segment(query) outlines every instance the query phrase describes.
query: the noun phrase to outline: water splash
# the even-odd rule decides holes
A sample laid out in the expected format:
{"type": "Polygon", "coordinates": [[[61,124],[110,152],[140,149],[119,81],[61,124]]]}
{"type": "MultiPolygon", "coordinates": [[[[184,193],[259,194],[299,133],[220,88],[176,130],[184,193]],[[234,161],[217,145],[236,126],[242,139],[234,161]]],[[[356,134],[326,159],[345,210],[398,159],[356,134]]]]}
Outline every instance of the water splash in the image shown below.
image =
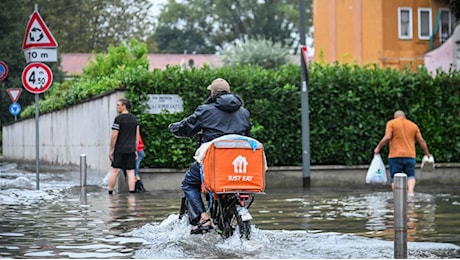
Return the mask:
{"type": "MultiPolygon", "coordinates": [[[[265,259],[294,259],[317,258],[329,259],[358,258],[394,258],[394,245],[392,241],[387,241],[331,232],[327,233],[314,233],[306,231],[262,230],[252,226],[251,240],[240,239],[237,234],[225,240],[216,233],[210,233],[203,235],[190,235],[189,231],[191,227],[185,218],[180,220],[177,215],[173,214],[163,221],[155,224],[149,224],[123,235],[141,238],[145,241],[140,249],[136,251],[134,258],[166,259],[179,258],[242,258],[265,259]]],[[[414,243],[408,243],[408,250],[411,258],[437,258],[458,256],[460,247],[452,244],[440,243],[414,243]]]]}

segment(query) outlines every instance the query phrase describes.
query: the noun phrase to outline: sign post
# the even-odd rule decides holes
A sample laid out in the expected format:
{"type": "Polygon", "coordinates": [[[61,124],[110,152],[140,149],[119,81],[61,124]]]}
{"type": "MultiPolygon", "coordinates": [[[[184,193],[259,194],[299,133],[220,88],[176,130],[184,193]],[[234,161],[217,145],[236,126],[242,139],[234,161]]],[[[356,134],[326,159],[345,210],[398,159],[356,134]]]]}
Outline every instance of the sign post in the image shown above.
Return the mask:
{"type": "Polygon", "coordinates": [[[11,99],[13,103],[17,102],[22,92],[22,89],[20,88],[9,88],[6,90],[11,99]]]}
{"type": "Polygon", "coordinates": [[[307,58],[306,37],[306,20],[305,16],[306,8],[306,0],[299,0],[300,20],[299,31],[300,35],[301,55],[301,119],[302,141],[302,154],[303,176],[303,187],[310,187],[310,139],[309,118],[308,83],[308,72],[307,68],[308,62],[307,58]]]}
{"type": "Polygon", "coordinates": [[[18,103],[15,102],[10,104],[9,109],[10,113],[15,117],[15,120],[17,120],[17,116],[21,111],[21,107],[19,103],[18,103]]]}
{"type": "Polygon", "coordinates": [[[33,94],[39,94],[45,92],[51,85],[53,79],[53,75],[51,69],[47,65],[42,63],[35,62],[27,65],[24,69],[21,77],[24,88],[28,91],[33,94]]]}
{"type": "Polygon", "coordinates": [[[5,62],[1,61],[0,62],[0,81],[5,79],[7,77],[8,73],[8,71],[9,71],[7,66],[5,62]]]}
{"type": "Polygon", "coordinates": [[[36,189],[39,190],[39,94],[44,92],[51,86],[53,79],[52,71],[48,66],[39,62],[57,62],[57,42],[46,25],[38,12],[38,7],[35,3],[34,10],[27,25],[23,42],[22,48],[24,52],[25,58],[28,64],[23,71],[21,78],[24,88],[31,93],[35,94],[35,107],[36,145],[36,189]]]}
{"type": "Polygon", "coordinates": [[[27,62],[34,62],[38,61],[43,62],[57,62],[57,43],[53,36],[41,17],[38,11],[34,11],[29,20],[26,30],[22,47],[27,62]]]}
{"type": "Polygon", "coordinates": [[[15,120],[17,120],[17,116],[21,111],[21,107],[19,103],[17,103],[17,102],[22,91],[22,89],[20,88],[8,88],[7,91],[8,95],[9,95],[13,103],[11,105],[10,103],[9,109],[10,113],[15,117],[15,120]]]}

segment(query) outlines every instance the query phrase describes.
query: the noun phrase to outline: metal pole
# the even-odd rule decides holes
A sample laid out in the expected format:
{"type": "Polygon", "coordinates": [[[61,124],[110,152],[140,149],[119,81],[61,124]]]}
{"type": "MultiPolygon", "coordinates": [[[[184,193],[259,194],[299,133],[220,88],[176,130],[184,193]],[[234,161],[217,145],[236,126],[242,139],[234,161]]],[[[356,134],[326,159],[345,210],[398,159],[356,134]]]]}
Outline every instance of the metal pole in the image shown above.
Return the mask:
{"type": "MultiPolygon", "coordinates": [[[[36,153],[36,189],[39,190],[39,171],[40,167],[39,158],[39,94],[35,94],[35,123],[36,133],[35,137],[36,153]]],[[[34,4],[34,11],[38,11],[38,4],[34,4]]]]}
{"type": "MultiPolygon", "coordinates": [[[[303,187],[310,187],[310,153],[309,118],[309,112],[308,89],[308,76],[307,65],[305,60],[302,56],[302,51],[301,54],[301,100],[302,142],[302,154],[303,176],[303,187]]],[[[306,17],[305,19],[306,5],[305,0],[299,0],[300,21],[299,28],[300,39],[301,45],[306,45],[306,17]]]]}
{"type": "Polygon", "coordinates": [[[81,154],[80,157],[80,186],[82,187],[86,187],[87,183],[87,173],[86,160],[86,156],[85,154],[81,154]]]}
{"type": "Polygon", "coordinates": [[[36,155],[36,189],[39,190],[39,171],[40,167],[39,156],[39,94],[35,94],[35,123],[36,133],[35,137],[36,155]]]}
{"type": "Polygon", "coordinates": [[[80,189],[80,203],[83,204],[87,204],[87,190],[86,192],[87,187],[83,187],[83,185],[80,189]]]}
{"type": "Polygon", "coordinates": [[[394,259],[407,259],[407,175],[403,173],[397,173],[394,177],[394,241],[394,259]]]}
{"type": "Polygon", "coordinates": [[[87,204],[87,171],[86,160],[86,156],[85,154],[81,154],[80,157],[80,202],[83,204],[87,204]]]}

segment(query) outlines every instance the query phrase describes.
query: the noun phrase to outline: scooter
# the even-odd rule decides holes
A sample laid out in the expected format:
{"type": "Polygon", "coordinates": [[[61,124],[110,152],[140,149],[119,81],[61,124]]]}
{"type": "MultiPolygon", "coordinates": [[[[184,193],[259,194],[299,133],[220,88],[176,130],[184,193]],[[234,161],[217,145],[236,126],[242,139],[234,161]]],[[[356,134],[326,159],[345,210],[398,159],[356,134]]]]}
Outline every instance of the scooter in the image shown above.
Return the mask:
{"type": "MultiPolygon", "coordinates": [[[[209,205],[211,218],[215,227],[215,231],[225,239],[233,235],[237,227],[238,227],[240,238],[250,239],[251,231],[251,220],[253,219],[249,211],[249,208],[252,204],[254,200],[254,193],[242,192],[220,192],[211,197],[207,196],[209,205]]],[[[188,204],[185,195],[182,199],[179,215],[179,219],[188,214],[188,204]]]]}

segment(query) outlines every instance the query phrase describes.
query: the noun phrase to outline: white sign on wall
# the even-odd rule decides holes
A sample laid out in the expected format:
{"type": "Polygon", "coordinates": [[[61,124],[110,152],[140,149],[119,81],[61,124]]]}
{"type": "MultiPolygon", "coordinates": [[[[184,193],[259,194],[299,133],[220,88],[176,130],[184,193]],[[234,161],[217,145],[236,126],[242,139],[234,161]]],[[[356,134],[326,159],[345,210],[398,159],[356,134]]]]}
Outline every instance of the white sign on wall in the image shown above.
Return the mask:
{"type": "Polygon", "coordinates": [[[179,95],[171,94],[150,94],[147,103],[149,107],[149,113],[152,114],[160,114],[161,110],[166,110],[170,113],[174,113],[183,112],[183,103],[182,99],[179,95]]]}

